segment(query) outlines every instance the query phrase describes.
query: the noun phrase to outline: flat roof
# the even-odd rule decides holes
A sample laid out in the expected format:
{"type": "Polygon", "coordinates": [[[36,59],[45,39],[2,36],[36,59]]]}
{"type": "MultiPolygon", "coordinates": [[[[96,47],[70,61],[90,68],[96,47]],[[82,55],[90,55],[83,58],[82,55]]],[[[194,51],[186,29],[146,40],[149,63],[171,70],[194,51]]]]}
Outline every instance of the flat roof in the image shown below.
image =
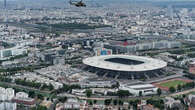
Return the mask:
{"type": "Polygon", "coordinates": [[[141,56],[127,55],[104,55],[102,56],[96,56],[83,59],[83,63],[86,65],[99,68],[110,70],[120,71],[131,72],[135,72],[148,71],[155,70],[163,68],[167,66],[167,62],[157,59],[146,57],[141,56]],[[123,64],[110,62],[109,61],[105,61],[106,59],[110,59],[111,58],[121,58],[126,59],[135,60],[143,62],[142,64],[132,65],[123,64]]]}
{"type": "Polygon", "coordinates": [[[126,85],[122,85],[122,88],[125,88],[137,90],[145,90],[157,88],[153,85],[151,84],[141,84],[139,85],[132,85],[130,86],[126,85]]]}
{"type": "Polygon", "coordinates": [[[156,88],[154,85],[150,84],[141,84],[143,85],[139,84],[141,85],[135,85],[129,86],[129,88],[136,89],[145,89],[156,88]]]}

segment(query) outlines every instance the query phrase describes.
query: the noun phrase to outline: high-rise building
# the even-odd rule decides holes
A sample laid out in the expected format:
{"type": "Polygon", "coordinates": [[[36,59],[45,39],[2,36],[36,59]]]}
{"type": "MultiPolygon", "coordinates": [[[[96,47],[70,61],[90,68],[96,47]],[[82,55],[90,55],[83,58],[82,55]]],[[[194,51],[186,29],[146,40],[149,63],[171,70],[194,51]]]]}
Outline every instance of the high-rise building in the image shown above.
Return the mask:
{"type": "Polygon", "coordinates": [[[7,6],[7,2],[8,1],[4,0],[4,8],[8,7],[7,6]]]}

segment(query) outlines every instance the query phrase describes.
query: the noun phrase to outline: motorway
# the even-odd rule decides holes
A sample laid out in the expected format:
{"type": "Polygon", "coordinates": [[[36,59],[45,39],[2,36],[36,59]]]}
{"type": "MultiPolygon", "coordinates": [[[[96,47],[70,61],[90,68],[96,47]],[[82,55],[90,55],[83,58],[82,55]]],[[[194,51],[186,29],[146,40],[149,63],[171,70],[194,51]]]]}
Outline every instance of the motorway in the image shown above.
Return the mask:
{"type": "MultiPolygon", "coordinates": [[[[112,98],[113,99],[118,99],[118,96],[101,96],[88,98],[83,96],[77,96],[70,94],[65,93],[63,94],[57,95],[60,96],[74,97],[78,97],[80,99],[88,100],[86,99],[93,100],[103,100],[112,98]]],[[[41,90],[25,86],[19,85],[12,83],[0,82],[0,84],[9,86],[10,87],[15,87],[20,88],[26,90],[24,89],[30,90],[43,94],[50,94],[50,91],[41,90]]],[[[193,89],[185,90],[180,92],[169,94],[165,94],[161,95],[161,97],[172,96],[174,97],[175,96],[186,94],[190,93],[191,92],[195,92],[195,88],[191,88],[193,89]]],[[[155,96],[149,96],[139,97],[129,96],[131,97],[127,97],[123,99],[138,99],[143,98],[141,99],[146,98],[151,98],[155,96]]]]}
{"type": "MultiPolygon", "coordinates": [[[[179,92],[170,94],[164,94],[158,97],[159,96],[146,96],[138,97],[140,96],[135,97],[131,96],[129,97],[121,98],[127,100],[131,99],[135,100],[133,99],[147,99],[157,97],[157,98],[162,97],[160,98],[167,97],[167,96],[174,97],[180,95],[187,94],[191,92],[195,92],[195,88],[191,89],[179,92]]],[[[107,99],[117,99],[120,97],[116,96],[108,96],[94,97],[89,98],[80,96],[76,96],[80,99],[87,100],[97,100],[101,101],[107,99]]]]}
{"type": "Polygon", "coordinates": [[[30,87],[19,85],[18,85],[14,83],[0,82],[0,85],[11,87],[16,88],[20,88],[24,90],[28,90],[37,92],[43,94],[48,94],[52,93],[49,91],[41,90],[30,87]]]}
{"type": "Polygon", "coordinates": [[[185,94],[189,94],[191,92],[195,92],[195,88],[194,88],[192,89],[191,89],[179,92],[168,95],[170,96],[174,96],[172,97],[185,94]]]}

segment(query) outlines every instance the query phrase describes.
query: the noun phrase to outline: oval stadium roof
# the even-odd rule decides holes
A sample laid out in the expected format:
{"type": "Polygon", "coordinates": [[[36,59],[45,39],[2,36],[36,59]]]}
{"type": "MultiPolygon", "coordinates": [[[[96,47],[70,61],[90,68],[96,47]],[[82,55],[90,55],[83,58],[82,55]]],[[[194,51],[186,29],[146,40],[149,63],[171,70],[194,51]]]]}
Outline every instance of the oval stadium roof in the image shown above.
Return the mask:
{"type": "Polygon", "coordinates": [[[118,71],[135,72],[147,71],[159,69],[163,68],[167,66],[167,63],[161,60],[157,59],[150,58],[141,56],[127,55],[105,55],[101,56],[97,56],[91,57],[84,59],[83,58],[83,63],[86,65],[94,67],[99,68],[110,70],[118,71]],[[132,60],[135,61],[142,62],[144,63],[141,63],[133,65],[134,64],[129,65],[125,63],[113,62],[108,61],[108,59],[112,59],[112,58],[132,60]]]}

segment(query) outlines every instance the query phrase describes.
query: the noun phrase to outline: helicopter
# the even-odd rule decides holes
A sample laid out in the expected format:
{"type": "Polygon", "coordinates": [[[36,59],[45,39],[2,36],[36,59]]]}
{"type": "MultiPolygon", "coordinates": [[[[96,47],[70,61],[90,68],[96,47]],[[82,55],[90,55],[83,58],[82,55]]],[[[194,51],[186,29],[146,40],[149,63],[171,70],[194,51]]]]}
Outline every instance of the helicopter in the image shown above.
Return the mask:
{"type": "Polygon", "coordinates": [[[72,5],[73,5],[77,7],[86,7],[86,4],[81,0],[77,2],[75,1],[70,0],[69,2],[71,6],[72,5]]]}

